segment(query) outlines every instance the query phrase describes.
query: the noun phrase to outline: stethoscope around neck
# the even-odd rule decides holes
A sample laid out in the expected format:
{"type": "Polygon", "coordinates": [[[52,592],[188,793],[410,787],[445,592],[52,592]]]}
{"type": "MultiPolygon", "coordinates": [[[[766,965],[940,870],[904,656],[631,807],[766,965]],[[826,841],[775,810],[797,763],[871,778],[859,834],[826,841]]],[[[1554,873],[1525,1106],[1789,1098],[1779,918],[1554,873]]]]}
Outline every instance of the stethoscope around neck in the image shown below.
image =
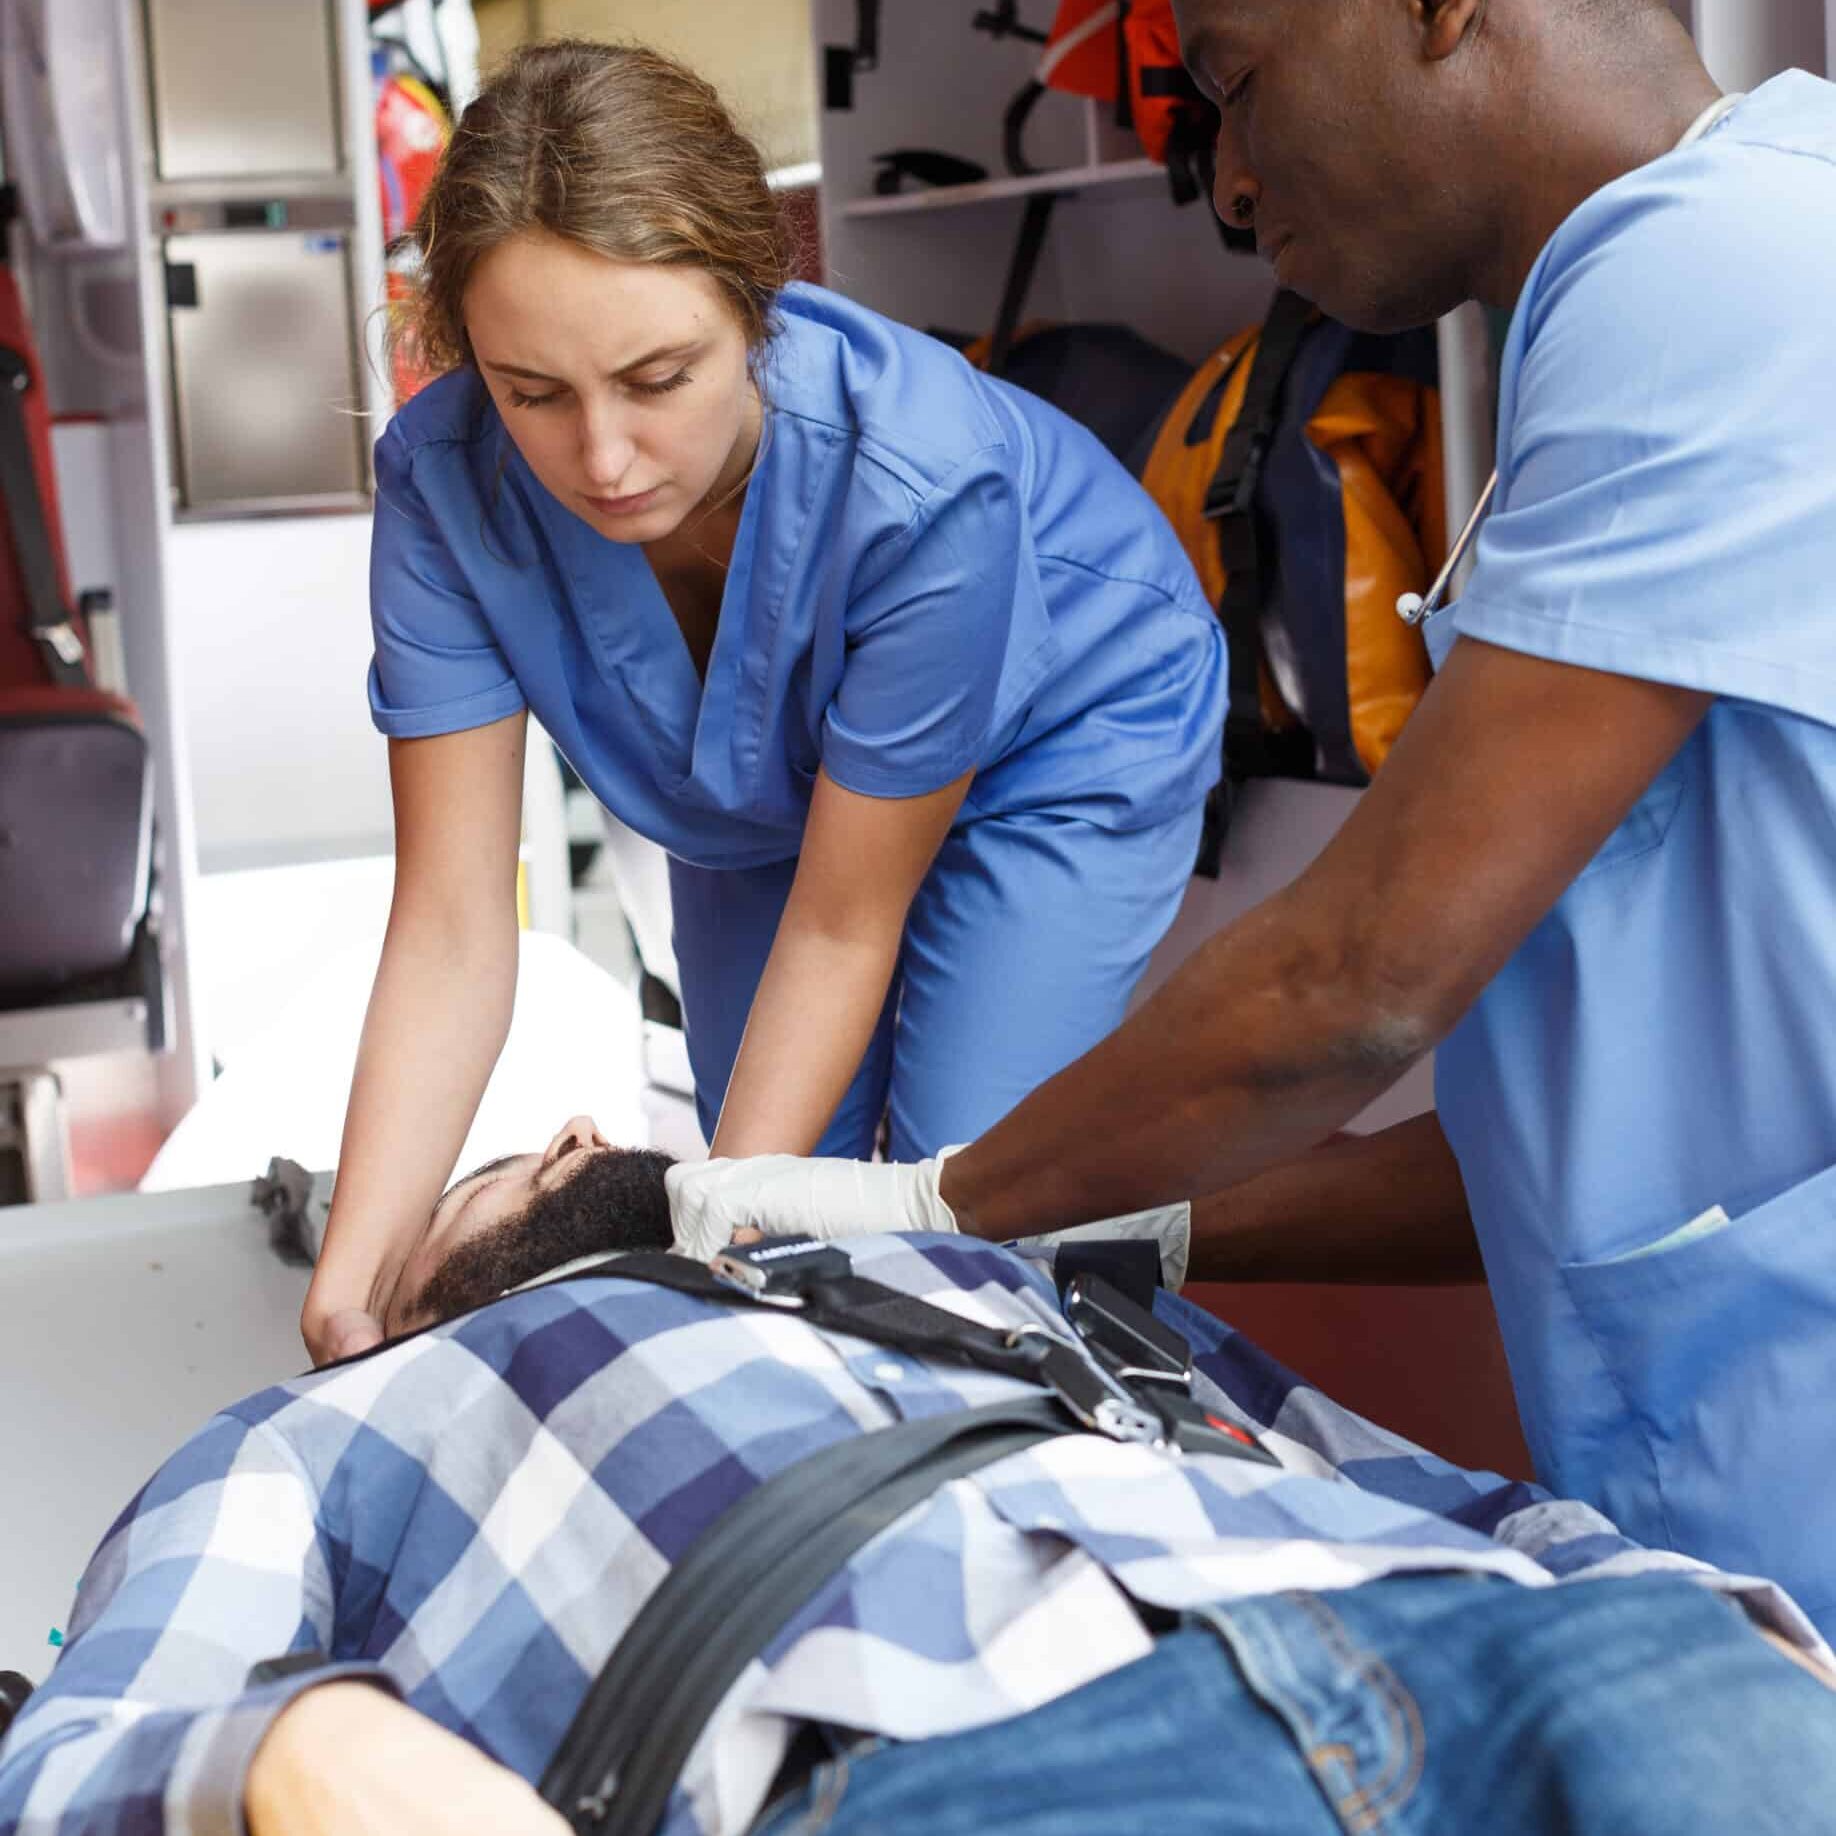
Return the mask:
{"type": "MultiPolygon", "coordinates": [[[[1493,502],[1499,482],[1499,474],[1494,470],[1446,561],[1425,594],[1405,593],[1397,599],[1396,612],[1406,625],[1417,628],[1444,609],[1444,601],[1455,576],[1476,540],[1482,523],[1493,502]]],[[[1744,98],[1744,93],[1730,93],[1720,97],[1698,116],[1672,151],[1683,151],[1713,130],[1744,98]]]]}

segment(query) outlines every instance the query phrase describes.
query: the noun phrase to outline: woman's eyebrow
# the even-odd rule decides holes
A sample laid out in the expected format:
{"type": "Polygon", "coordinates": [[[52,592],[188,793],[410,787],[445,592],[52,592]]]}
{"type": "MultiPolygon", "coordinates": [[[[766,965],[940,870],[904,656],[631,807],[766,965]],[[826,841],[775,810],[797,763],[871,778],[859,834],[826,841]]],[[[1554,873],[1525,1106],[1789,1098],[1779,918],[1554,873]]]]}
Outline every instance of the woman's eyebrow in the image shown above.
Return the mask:
{"type": "Polygon", "coordinates": [[[560,383],[562,379],[529,367],[503,363],[487,359],[480,359],[482,366],[497,373],[529,380],[554,383],[560,383]]]}
{"type": "Polygon", "coordinates": [[[657,347],[622,366],[615,374],[622,376],[663,360],[683,357],[697,350],[701,346],[698,338],[657,347]]]}
{"type": "MultiPolygon", "coordinates": [[[[657,347],[620,367],[612,374],[623,377],[660,361],[688,356],[700,348],[701,340],[695,339],[657,347]]],[[[562,384],[565,380],[533,368],[479,358],[481,366],[497,374],[546,383],[562,384]]]]}

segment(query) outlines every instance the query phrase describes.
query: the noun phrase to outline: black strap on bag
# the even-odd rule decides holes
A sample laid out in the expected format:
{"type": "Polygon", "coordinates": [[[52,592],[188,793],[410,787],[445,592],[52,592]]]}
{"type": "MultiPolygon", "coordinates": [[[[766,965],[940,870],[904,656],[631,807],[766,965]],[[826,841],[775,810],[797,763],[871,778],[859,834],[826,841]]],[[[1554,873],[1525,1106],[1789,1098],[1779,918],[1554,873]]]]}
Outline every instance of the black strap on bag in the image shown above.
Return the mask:
{"type": "Polygon", "coordinates": [[[33,463],[23,398],[31,384],[30,368],[21,352],[0,344],[0,495],[4,496],[7,523],[25,594],[27,633],[39,647],[51,679],[58,687],[83,688],[90,686],[83,645],[61,597],[44,508],[33,463]]]}
{"type": "Polygon", "coordinates": [[[1228,433],[1202,509],[1204,517],[1215,522],[1227,583],[1218,611],[1229,645],[1230,706],[1225,729],[1226,766],[1235,779],[1265,775],[1271,765],[1260,699],[1261,619],[1270,591],[1270,544],[1266,518],[1256,502],[1265,463],[1279,424],[1286,382],[1300,351],[1313,312],[1310,304],[1293,292],[1279,292],[1260,335],[1240,411],[1228,433]]]}
{"type": "Polygon", "coordinates": [[[1286,775],[1306,775],[1303,758],[1277,757],[1276,746],[1264,723],[1261,703],[1262,617],[1269,598],[1271,541],[1266,516],[1256,502],[1264,466],[1279,426],[1286,383],[1305,340],[1313,309],[1299,294],[1278,292],[1257,343],[1241,408],[1229,431],[1203,505],[1203,516],[1217,524],[1220,557],[1228,578],[1217,612],[1227,637],[1229,701],[1223,740],[1224,780],[1208,802],[1197,872],[1214,879],[1219,873],[1230,797],[1236,784],[1280,769],[1286,775]]]}
{"type": "Polygon", "coordinates": [[[1010,261],[991,339],[987,367],[987,373],[999,377],[1005,370],[1051,220],[1058,194],[1046,190],[1027,196],[1022,223],[1010,261]]]}

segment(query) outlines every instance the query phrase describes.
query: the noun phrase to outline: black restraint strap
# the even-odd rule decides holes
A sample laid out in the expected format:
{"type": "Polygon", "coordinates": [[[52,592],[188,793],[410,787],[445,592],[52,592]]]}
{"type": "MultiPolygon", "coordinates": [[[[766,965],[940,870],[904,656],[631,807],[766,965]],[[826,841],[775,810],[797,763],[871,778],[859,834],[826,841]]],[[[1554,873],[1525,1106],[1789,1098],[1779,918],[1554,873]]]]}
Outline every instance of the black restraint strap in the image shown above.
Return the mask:
{"type": "Polygon", "coordinates": [[[987,373],[999,377],[1005,369],[1049,226],[1057,194],[1041,191],[1027,197],[1021,229],[1013,251],[991,339],[987,373]]]}
{"type": "MultiPolygon", "coordinates": [[[[1050,1348],[1042,1334],[1017,1340],[1007,1331],[986,1327],[865,1277],[852,1274],[808,1285],[800,1296],[795,1316],[813,1326],[846,1333],[917,1355],[970,1365],[1041,1384],[1048,1382],[1043,1368],[1050,1348]]],[[[707,1265],[673,1253],[642,1251],[612,1256],[563,1280],[598,1274],[648,1282],[727,1306],[779,1312],[780,1305],[751,1296],[716,1276],[707,1265]]]]}
{"type": "Polygon", "coordinates": [[[584,1836],[648,1836],[658,1825],[688,1755],[725,1695],[756,1656],[863,1546],[945,1484],[1046,1439],[1079,1430],[1050,1398],[1041,1394],[953,1414],[902,1423],[820,1449],[757,1487],[711,1524],[645,1604],[592,1686],[543,1776],[539,1794],[584,1836]]]}
{"type": "Polygon", "coordinates": [[[90,685],[82,645],[61,597],[42,499],[33,462],[23,398],[30,385],[30,370],[22,353],[0,344],[0,496],[4,497],[7,523],[25,595],[27,634],[37,643],[52,681],[59,687],[85,688],[90,685]]]}
{"type": "Polygon", "coordinates": [[[1263,468],[1279,424],[1284,389],[1307,332],[1313,309],[1300,295],[1278,292],[1260,336],[1242,407],[1228,433],[1202,512],[1217,524],[1220,557],[1228,578],[1218,611],[1228,642],[1229,704],[1224,743],[1226,773],[1234,781],[1265,774],[1270,770],[1268,739],[1261,712],[1261,621],[1270,587],[1267,522],[1256,502],[1263,468]]]}

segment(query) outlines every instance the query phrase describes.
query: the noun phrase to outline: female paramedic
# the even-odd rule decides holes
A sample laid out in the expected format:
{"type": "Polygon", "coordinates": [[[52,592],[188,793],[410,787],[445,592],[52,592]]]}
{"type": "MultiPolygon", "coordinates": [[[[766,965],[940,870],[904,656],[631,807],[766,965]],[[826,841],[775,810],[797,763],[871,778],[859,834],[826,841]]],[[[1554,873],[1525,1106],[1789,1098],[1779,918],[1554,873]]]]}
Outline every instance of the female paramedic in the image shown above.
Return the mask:
{"type": "MultiPolygon", "coordinates": [[[[1797,71],[1723,98],[1664,0],[1602,8],[1485,0],[1321,9],[1319,31],[1295,33],[1289,0],[1180,0],[1191,69],[1224,108],[1217,204],[1256,232],[1287,284],[1357,326],[1418,324],[1470,297],[1516,308],[1502,360],[1497,496],[1467,591],[1435,626],[1440,671],[1366,797],[1307,874],[1209,943],[1118,1032],[944,1164],[843,1170],[851,1229],[949,1225],[1004,1238],[1194,1193],[1194,1274],[1412,1279],[1477,1275],[1482,1252],[1537,1473],[1555,1491],[1596,1504],[1633,1537],[1786,1583],[1825,1633],[1836,1638],[1836,425],[1828,320],[1836,260],[1836,87],[1797,71]],[[1311,1147],[1432,1046],[1439,1112],[1354,1145],[1311,1147]]],[[[679,1239],[700,1249],[738,1221],[807,1227],[822,1213],[825,1163],[764,1159],[671,1175],[679,1239]]]]}
{"type": "Polygon", "coordinates": [[[1037,400],[981,376],[943,345],[815,288],[781,288],[787,256],[759,157],[699,78],[648,51],[572,42],[526,48],[468,107],[419,217],[418,343],[441,376],[396,417],[377,447],[371,702],[389,745],[397,831],[395,899],[350,1098],[335,1206],[302,1327],[320,1359],[369,1343],[392,1280],[449,1172],[507,1028],[516,963],[514,894],[526,708],[610,810],[668,850],[688,1043],[702,1121],[723,1157],[772,1150],[870,1155],[885,1115],[892,1155],[913,1159],[974,1135],[1111,1028],[1183,894],[1219,761],[1225,685],[1222,635],[1176,539],[1148,498],[1092,436],[1037,400]]]}

